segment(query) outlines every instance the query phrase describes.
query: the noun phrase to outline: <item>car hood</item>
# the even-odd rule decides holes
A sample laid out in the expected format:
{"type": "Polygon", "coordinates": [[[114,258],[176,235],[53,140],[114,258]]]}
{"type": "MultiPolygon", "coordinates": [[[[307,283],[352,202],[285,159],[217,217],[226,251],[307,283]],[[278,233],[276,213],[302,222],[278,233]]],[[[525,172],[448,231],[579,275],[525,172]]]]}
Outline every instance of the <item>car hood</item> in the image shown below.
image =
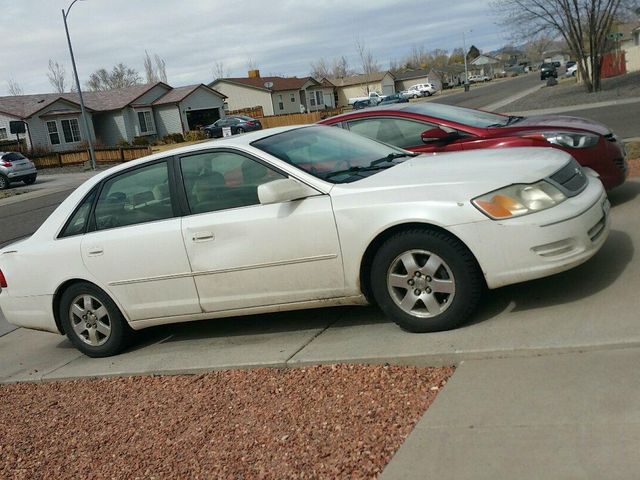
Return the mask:
{"type": "Polygon", "coordinates": [[[551,128],[557,129],[564,128],[568,128],[586,130],[597,133],[601,135],[606,135],[611,133],[608,127],[598,122],[583,118],[568,116],[546,115],[533,116],[525,117],[513,125],[515,127],[538,127],[546,129],[551,128]]]}
{"type": "Polygon", "coordinates": [[[409,187],[432,187],[446,197],[453,191],[455,197],[464,196],[470,198],[509,185],[519,183],[534,183],[551,175],[564,166],[571,159],[570,155],[558,149],[531,148],[489,149],[457,153],[448,153],[417,156],[393,167],[379,172],[364,179],[348,184],[341,184],[340,187],[370,189],[403,189],[409,187]]]}

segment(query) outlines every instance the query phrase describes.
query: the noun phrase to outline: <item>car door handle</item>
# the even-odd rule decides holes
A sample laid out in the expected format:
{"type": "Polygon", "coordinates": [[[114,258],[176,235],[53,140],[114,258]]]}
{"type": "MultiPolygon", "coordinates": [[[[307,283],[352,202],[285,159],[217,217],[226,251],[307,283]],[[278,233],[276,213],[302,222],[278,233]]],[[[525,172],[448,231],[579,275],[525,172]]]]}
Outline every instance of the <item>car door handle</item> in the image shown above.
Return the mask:
{"type": "Polygon", "coordinates": [[[214,234],[210,232],[198,232],[193,235],[192,240],[195,242],[202,242],[214,240],[214,234]]]}
{"type": "Polygon", "coordinates": [[[98,256],[103,254],[104,252],[103,248],[101,247],[96,246],[92,247],[89,247],[88,251],[88,255],[91,256],[98,256]]]}

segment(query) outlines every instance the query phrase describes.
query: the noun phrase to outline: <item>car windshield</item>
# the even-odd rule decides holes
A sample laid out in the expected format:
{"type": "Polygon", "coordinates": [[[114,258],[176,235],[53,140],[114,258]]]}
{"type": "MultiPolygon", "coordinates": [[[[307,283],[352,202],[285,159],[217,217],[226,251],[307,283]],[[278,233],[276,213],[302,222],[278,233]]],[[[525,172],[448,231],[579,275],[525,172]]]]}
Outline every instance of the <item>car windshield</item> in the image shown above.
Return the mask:
{"type": "Polygon", "coordinates": [[[251,145],[317,177],[335,183],[349,183],[374,174],[379,171],[393,166],[416,154],[399,149],[341,129],[323,126],[312,126],[290,130],[255,141],[251,145]]]}
{"type": "Polygon", "coordinates": [[[419,114],[478,128],[484,128],[508,125],[510,117],[478,110],[432,103],[433,102],[414,103],[406,111],[414,112],[419,114]]]}

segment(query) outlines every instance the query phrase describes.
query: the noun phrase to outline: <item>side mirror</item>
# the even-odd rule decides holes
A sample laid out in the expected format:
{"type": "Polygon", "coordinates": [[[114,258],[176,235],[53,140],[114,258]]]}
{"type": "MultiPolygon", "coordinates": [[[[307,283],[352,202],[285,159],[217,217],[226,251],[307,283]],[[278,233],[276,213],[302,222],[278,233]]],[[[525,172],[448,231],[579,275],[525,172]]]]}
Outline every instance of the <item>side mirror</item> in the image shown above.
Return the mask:
{"type": "Polygon", "coordinates": [[[440,128],[436,127],[423,132],[422,131],[421,137],[422,141],[426,143],[431,142],[438,141],[442,141],[450,139],[453,136],[440,128]]]}
{"type": "Polygon", "coordinates": [[[316,190],[292,178],[285,178],[272,181],[258,186],[257,192],[259,200],[261,204],[270,204],[286,202],[305,198],[320,194],[316,190]]]}

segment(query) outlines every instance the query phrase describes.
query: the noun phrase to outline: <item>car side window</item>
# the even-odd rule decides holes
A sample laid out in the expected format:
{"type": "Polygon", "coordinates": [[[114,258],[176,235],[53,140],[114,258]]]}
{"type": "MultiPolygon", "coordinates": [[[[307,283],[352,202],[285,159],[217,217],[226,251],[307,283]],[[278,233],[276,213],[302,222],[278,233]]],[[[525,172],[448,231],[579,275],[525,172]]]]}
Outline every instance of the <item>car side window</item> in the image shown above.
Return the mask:
{"type": "Polygon", "coordinates": [[[95,190],[85,197],[68,222],[59,236],[60,238],[78,235],[84,233],[91,210],[92,205],[96,195],[96,191],[95,190]]]}
{"type": "Polygon", "coordinates": [[[174,217],[168,181],[168,167],[166,162],[160,162],[124,173],[106,181],[97,201],[95,211],[95,224],[97,230],[101,230],[161,220],[174,217]]]}
{"type": "Polygon", "coordinates": [[[422,132],[436,127],[436,125],[412,120],[395,118],[368,118],[370,119],[355,120],[348,123],[350,131],[376,140],[402,148],[418,146],[423,144],[421,136],[422,132]]]}
{"type": "Polygon", "coordinates": [[[196,214],[255,205],[259,204],[257,190],[259,185],[287,177],[255,160],[234,152],[221,151],[201,153],[182,157],[180,161],[185,190],[191,212],[196,214]]]}

